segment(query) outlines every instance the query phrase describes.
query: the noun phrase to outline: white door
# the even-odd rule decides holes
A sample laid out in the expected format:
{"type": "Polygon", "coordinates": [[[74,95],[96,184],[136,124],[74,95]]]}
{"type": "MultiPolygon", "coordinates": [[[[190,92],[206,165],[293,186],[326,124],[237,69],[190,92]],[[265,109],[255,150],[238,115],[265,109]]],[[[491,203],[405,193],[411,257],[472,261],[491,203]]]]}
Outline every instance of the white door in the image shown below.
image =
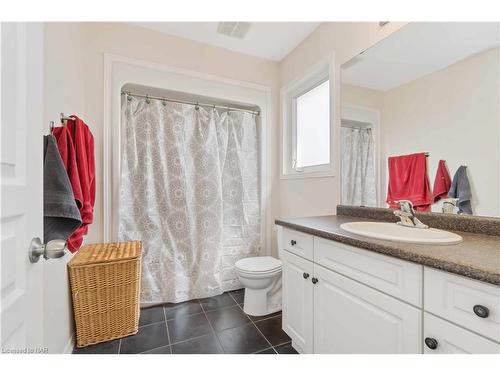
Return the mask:
{"type": "Polygon", "coordinates": [[[283,250],[280,255],[283,262],[282,319],[283,330],[291,337],[294,348],[301,353],[313,353],[313,285],[311,281],[313,277],[313,263],[309,261],[283,250]]]}
{"type": "Polygon", "coordinates": [[[42,169],[43,155],[42,130],[48,131],[48,126],[43,127],[43,107],[42,103],[43,77],[43,25],[38,23],[1,23],[1,215],[0,244],[1,262],[0,266],[1,278],[1,306],[0,345],[3,353],[18,350],[29,352],[39,350],[43,344],[43,304],[42,300],[43,262],[31,264],[28,257],[28,248],[32,237],[43,237],[43,176],[42,169]]]}
{"type": "Polygon", "coordinates": [[[319,281],[314,285],[314,353],[340,354],[403,353],[421,353],[421,311],[407,304],[327,269],[314,264],[314,275],[319,281]]]}
{"type": "Polygon", "coordinates": [[[424,354],[500,354],[500,344],[492,341],[469,331],[430,314],[424,312],[424,354]]]}

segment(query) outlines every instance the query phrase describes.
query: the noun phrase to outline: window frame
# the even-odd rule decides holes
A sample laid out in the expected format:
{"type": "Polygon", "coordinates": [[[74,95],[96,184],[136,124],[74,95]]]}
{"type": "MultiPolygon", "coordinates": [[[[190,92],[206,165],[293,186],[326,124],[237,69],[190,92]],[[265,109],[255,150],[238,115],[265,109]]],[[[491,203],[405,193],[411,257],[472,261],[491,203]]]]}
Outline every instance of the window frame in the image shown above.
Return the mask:
{"type": "Polygon", "coordinates": [[[335,153],[334,144],[334,98],[333,96],[335,83],[333,79],[333,57],[324,59],[315,65],[304,74],[281,89],[282,130],[281,175],[281,179],[324,177],[331,177],[335,175],[334,170],[334,157],[335,153]],[[330,126],[329,131],[330,138],[329,163],[325,164],[296,168],[295,163],[297,151],[297,98],[329,80],[329,90],[330,94],[329,107],[330,126]]]}

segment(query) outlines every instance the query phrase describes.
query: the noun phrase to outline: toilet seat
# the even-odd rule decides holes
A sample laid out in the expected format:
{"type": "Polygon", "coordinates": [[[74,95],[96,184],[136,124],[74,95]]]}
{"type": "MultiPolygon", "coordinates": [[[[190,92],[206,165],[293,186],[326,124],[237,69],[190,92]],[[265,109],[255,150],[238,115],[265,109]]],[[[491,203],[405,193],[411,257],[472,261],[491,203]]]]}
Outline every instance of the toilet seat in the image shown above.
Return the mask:
{"type": "Polygon", "coordinates": [[[242,259],[236,262],[235,266],[241,273],[257,275],[264,275],[273,274],[277,272],[281,271],[282,266],[282,262],[275,258],[268,256],[264,256],[262,257],[251,257],[242,259]]]}

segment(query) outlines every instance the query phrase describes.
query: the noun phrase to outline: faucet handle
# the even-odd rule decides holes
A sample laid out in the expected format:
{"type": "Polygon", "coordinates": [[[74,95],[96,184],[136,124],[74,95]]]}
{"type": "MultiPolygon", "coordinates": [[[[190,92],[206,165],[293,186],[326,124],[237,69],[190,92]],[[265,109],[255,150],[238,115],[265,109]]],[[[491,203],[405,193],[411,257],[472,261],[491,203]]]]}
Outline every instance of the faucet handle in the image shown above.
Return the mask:
{"type": "Polygon", "coordinates": [[[402,211],[415,215],[415,211],[414,211],[412,202],[409,200],[400,200],[396,202],[400,205],[401,212],[402,211]]]}

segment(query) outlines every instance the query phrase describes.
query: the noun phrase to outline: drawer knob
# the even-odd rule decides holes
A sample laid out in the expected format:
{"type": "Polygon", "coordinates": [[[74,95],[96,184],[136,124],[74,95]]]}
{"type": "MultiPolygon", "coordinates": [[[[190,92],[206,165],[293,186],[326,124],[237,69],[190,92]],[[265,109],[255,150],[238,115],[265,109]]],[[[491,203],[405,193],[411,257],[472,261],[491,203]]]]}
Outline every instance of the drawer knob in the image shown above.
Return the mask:
{"type": "Polygon", "coordinates": [[[437,349],[438,345],[438,344],[437,340],[433,338],[428,337],[424,340],[426,345],[429,349],[433,350],[437,349]]]}
{"type": "Polygon", "coordinates": [[[318,283],[318,279],[314,277],[312,279],[312,283],[314,284],[318,283]]]}
{"type": "Polygon", "coordinates": [[[309,273],[303,273],[303,278],[305,279],[309,278],[310,274],[309,276],[309,273]]]}
{"type": "Polygon", "coordinates": [[[479,317],[482,318],[487,318],[489,315],[489,310],[487,307],[480,305],[475,305],[473,308],[474,313],[479,317]]]}
{"type": "Polygon", "coordinates": [[[297,242],[295,240],[291,240],[290,243],[292,246],[295,246],[297,242]]]}

